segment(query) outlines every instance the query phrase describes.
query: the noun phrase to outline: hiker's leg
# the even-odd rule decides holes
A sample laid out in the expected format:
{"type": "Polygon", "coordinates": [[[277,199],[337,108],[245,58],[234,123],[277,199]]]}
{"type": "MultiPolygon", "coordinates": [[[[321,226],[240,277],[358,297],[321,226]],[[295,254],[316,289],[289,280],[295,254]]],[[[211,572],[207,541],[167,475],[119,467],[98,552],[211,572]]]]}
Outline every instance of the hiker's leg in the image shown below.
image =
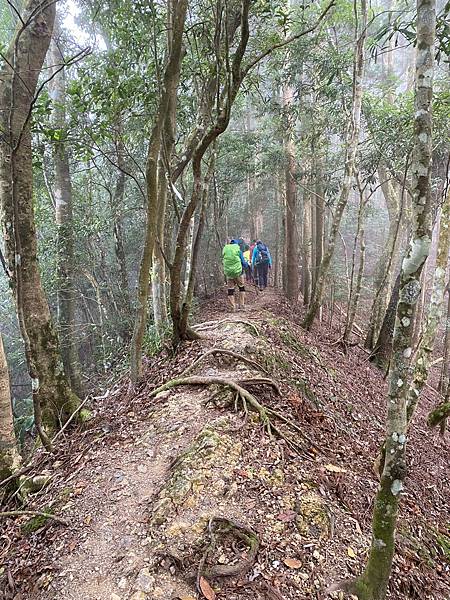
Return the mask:
{"type": "Polygon", "coordinates": [[[264,287],[264,265],[261,263],[257,265],[258,283],[259,290],[262,291],[264,287]]]}
{"type": "Polygon", "coordinates": [[[268,284],[268,272],[269,266],[268,264],[264,264],[263,267],[263,287],[266,288],[268,284]]]}
{"type": "Polygon", "coordinates": [[[235,310],[236,306],[235,302],[235,298],[234,294],[235,294],[235,287],[231,288],[229,286],[228,291],[228,299],[232,310],[235,310]]]}
{"type": "Polygon", "coordinates": [[[244,282],[242,274],[238,279],[239,297],[239,302],[240,308],[244,308],[245,304],[245,289],[244,282]]]}

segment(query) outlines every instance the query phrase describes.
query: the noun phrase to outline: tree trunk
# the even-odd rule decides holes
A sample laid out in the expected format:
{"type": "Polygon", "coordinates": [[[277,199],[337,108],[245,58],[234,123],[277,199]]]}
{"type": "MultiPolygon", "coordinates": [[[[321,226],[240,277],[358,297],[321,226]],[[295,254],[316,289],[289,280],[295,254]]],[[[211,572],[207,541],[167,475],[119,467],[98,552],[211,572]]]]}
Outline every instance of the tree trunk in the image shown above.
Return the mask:
{"type": "Polygon", "coordinates": [[[295,145],[293,137],[294,133],[294,118],[292,114],[293,90],[287,86],[283,90],[283,104],[286,115],[287,124],[285,130],[284,146],[285,158],[285,196],[286,200],[285,207],[286,211],[285,216],[286,232],[285,230],[286,260],[287,260],[285,272],[286,276],[286,295],[291,301],[296,302],[298,298],[299,286],[298,246],[297,203],[296,166],[295,145]]]}
{"type": "Polygon", "coordinates": [[[406,474],[405,452],[407,431],[407,402],[411,372],[412,339],[414,322],[413,309],[420,295],[420,276],[431,245],[431,168],[432,146],[432,115],[434,52],[436,21],[434,0],[417,0],[417,52],[416,71],[414,149],[412,167],[412,188],[413,228],[410,246],[402,264],[400,289],[393,343],[393,352],[390,371],[386,431],[386,456],[378,493],[375,500],[372,525],[372,541],[368,562],[362,575],[357,580],[355,588],[360,600],[385,600],[391,570],[395,543],[395,531],[400,497],[406,474]]]}
{"type": "Polygon", "coordinates": [[[135,383],[142,375],[142,348],[148,320],[148,308],[150,273],[152,269],[153,256],[157,231],[158,215],[161,208],[158,195],[158,168],[160,156],[162,130],[168,109],[170,98],[176,97],[179,80],[181,66],[183,33],[187,8],[187,0],[179,0],[174,2],[173,17],[173,38],[168,62],[164,74],[164,81],[156,117],[151,136],[147,155],[146,174],[147,196],[147,221],[143,253],[140,266],[137,293],[137,308],[131,348],[131,357],[130,362],[131,380],[135,383]]]}
{"type": "Polygon", "coordinates": [[[69,157],[66,145],[66,93],[65,70],[60,68],[64,62],[64,58],[58,44],[59,28],[55,27],[54,33],[50,46],[49,57],[53,78],[51,84],[51,94],[53,102],[53,126],[59,134],[52,147],[55,172],[54,186],[55,214],[57,229],[57,303],[58,325],[61,347],[61,354],[65,372],[72,388],[77,394],[82,394],[81,371],[79,360],[75,318],[76,305],[74,280],[75,274],[72,185],[70,172],[69,157]]]}
{"type": "Polygon", "coordinates": [[[173,328],[172,343],[175,348],[181,341],[198,337],[190,328],[181,306],[182,290],[182,284],[181,277],[190,222],[198,206],[202,199],[206,180],[202,174],[202,160],[207,150],[227,128],[231,117],[231,110],[246,72],[242,68],[242,63],[249,37],[249,8],[250,0],[242,0],[240,25],[241,33],[230,67],[229,79],[223,104],[216,119],[203,135],[194,151],[192,161],[193,183],[191,197],[182,215],[178,228],[173,262],[170,268],[171,283],[170,288],[170,310],[173,328]]]}
{"type": "Polygon", "coordinates": [[[113,219],[114,248],[119,272],[120,290],[120,295],[124,320],[122,328],[122,337],[128,340],[129,332],[129,319],[131,315],[131,304],[125,251],[124,246],[124,238],[120,213],[124,203],[125,189],[125,172],[124,147],[122,139],[122,125],[119,118],[117,126],[117,137],[116,141],[117,153],[117,163],[119,170],[117,177],[116,184],[112,198],[112,205],[111,207],[113,219]]]}
{"type": "Polygon", "coordinates": [[[326,249],[319,270],[313,296],[308,310],[302,324],[306,329],[310,330],[321,305],[326,281],[329,269],[333,255],[341,221],[350,193],[355,167],[356,156],[359,139],[362,99],[362,82],[364,74],[365,58],[365,42],[367,35],[367,5],[366,0],[361,0],[361,20],[360,31],[356,33],[357,37],[353,71],[353,89],[352,112],[346,137],[344,179],[339,199],[335,207],[326,249]]]}
{"type": "MultiPolygon", "coordinates": [[[[192,241],[191,260],[190,258],[189,272],[185,295],[181,313],[181,326],[182,330],[187,330],[188,326],[189,315],[192,307],[192,303],[194,294],[194,290],[200,245],[206,220],[206,215],[209,197],[209,182],[211,173],[210,171],[206,177],[204,188],[200,214],[196,234],[192,241]]],[[[212,159],[212,163],[214,163],[214,159],[212,159]]]]}
{"type": "Polygon", "coordinates": [[[400,232],[403,210],[403,202],[400,197],[400,193],[393,181],[388,180],[389,176],[387,169],[381,164],[378,169],[379,178],[389,217],[389,227],[388,238],[375,268],[375,272],[374,285],[376,290],[371,309],[369,325],[365,345],[367,348],[372,349],[375,347],[375,342],[380,330],[381,321],[386,309],[386,300],[389,296],[391,288],[392,271],[397,261],[396,260],[400,238],[399,232],[400,232]]]}
{"type": "Polygon", "coordinates": [[[377,341],[375,345],[375,349],[371,355],[370,360],[376,364],[381,370],[386,371],[389,365],[392,353],[392,345],[395,323],[396,309],[399,298],[400,282],[400,273],[396,279],[384,317],[383,321],[377,341]]]}
{"type": "Polygon", "coordinates": [[[161,176],[159,179],[159,195],[160,209],[158,213],[157,234],[157,238],[154,251],[154,263],[152,283],[153,313],[156,330],[160,336],[163,332],[168,320],[166,293],[166,266],[163,254],[165,235],[165,223],[166,225],[165,215],[167,207],[167,187],[168,183],[165,177],[161,176]]]}
{"type": "Polygon", "coordinates": [[[443,365],[442,368],[439,385],[439,390],[441,395],[445,395],[450,383],[449,373],[450,367],[449,362],[450,364],[450,286],[447,286],[447,293],[448,297],[447,302],[447,314],[445,324],[444,347],[443,365]]]}
{"type": "Polygon", "coordinates": [[[0,336],[0,482],[14,474],[14,472],[18,471],[21,465],[21,457],[18,451],[15,437],[10,392],[10,385],[8,368],[1,335],[0,336]]]}
{"type": "Polygon", "coordinates": [[[352,265],[350,287],[350,291],[347,310],[346,323],[343,338],[343,342],[349,342],[351,336],[360,298],[365,262],[365,234],[364,225],[367,200],[363,197],[363,192],[361,191],[359,211],[352,255],[352,265]],[[356,250],[359,239],[359,263],[355,282],[355,272],[356,250]]]}
{"type": "MultiPolygon", "coordinates": [[[[437,255],[433,281],[432,293],[428,312],[416,358],[412,381],[408,397],[408,422],[410,421],[414,413],[422,391],[426,383],[437,330],[442,318],[445,289],[445,283],[450,245],[450,192],[449,192],[442,208],[439,233],[437,255]]],[[[421,318],[418,314],[416,318],[421,318]]]]}
{"type": "Polygon", "coordinates": [[[314,292],[318,274],[323,257],[324,243],[324,217],[325,211],[324,188],[322,178],[323,176],[320,159],[316,157],[315,162],[316,178],[314,200],[313,206],[315,207],[315,233],[314,237],[315,241],[313,254],[314,258],[313,265],[313,283],[312,288],[314,292]]]}
{"type": "Polygon", "coordinates": [[[303,283],[303,302],[305,306],[309,305],[311,295],[312,275],[312,200],[311,193],[306,189],[303,195],[303,237],[302,242],[304,262],[303,283]]]}
{"type": "MultiPolygon", "coordinates": [[[[11,285],[15,298],[19,324],[25,347],[28,369],[32,382],[36,426],[41,436],[45,439],[41,424],[41,406],[43,411],[43,422],[53,429],[79,406],[79,399],[71,390],[64,372],[61,360],[58,337],[52,321],[47,300],[42,287],[37,254],[37,245],[33,206],[33,184],[30,118],[38,79],[50,41],[55,15],[55,3],[51,1],[29,0],[23,12],[27,26],[19,24],[7,55],[8,63],[4,63],[0,77],[0,105],[5,108],[1,112],[1,129],[8,134],[1,137],[0,146],[0,202],[2,210],[2,223],[8,266],[11,276],[11,285]]],[[[44,443],[49,447],[48,438],[44,443]]]]}

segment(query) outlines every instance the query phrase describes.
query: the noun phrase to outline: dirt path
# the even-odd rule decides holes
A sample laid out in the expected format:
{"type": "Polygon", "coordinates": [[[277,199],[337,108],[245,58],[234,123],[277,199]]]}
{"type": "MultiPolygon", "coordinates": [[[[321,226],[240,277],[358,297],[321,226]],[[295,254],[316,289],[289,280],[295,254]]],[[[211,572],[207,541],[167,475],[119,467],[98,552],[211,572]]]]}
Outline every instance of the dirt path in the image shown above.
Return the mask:
{"type": "MultiPolygon", "coordinates": [[[[149,516],[155,512],[159,492],[170,477],[170,463],[178,456],[182,455],[208,423],[214,422],[220,415],[216,410],[204,407],[203,402],[207,396],[205,391],[178,389],[165,394],[166,398],[153,409],[146,421],[137,421],[132,411],[129,416],[132,427],[129,435],[123,441],[90,450],[88,458],[92,469],[87,478],[84,471],[66,487],[71,498],[75,489],[75,499],[71,499],[63,512],[73,525],[62,537],[75,538],[69,544],[69,554],[64,554],[58,562],[62,568],[57,577],[40,582],[46,588],[35,597],[47,600],[118,600],[126,599],[141,600],[151,593],[151,598],[184,597],[193,592],[192,586],[187,586],[180,580],[170,584],[165,577],[158,584],[148,568],[155,561],[155,545],[149,534],[149,516]]],[[[203,344],[205,351],[217,345],[226,348],[251,347],[254,342],[246,327],[235,321],[251,318],[251,308],[234,314],[225,311],[222,316],[231,321],[205,331],[203,344]]],[[[206,363],[197,370],[197,374],[230,377],[237,376],[228,366],[213,368],[206,363]]],[[[261,294],[253,303],[253,310],[265,304],[261,294]]]]}

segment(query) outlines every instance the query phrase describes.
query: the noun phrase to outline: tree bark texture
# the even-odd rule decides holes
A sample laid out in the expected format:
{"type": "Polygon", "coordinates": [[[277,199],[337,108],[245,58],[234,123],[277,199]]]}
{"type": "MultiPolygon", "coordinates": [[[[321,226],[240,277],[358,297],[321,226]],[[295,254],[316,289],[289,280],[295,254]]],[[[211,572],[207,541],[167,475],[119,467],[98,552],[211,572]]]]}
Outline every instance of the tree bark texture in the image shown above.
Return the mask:
{"type": "Polygon", "coordinates": [[[44,423],[53,429],[78,407],[79,399],[71,390],[62,365],[58,336],[52,321],[48,304],[42,286],[37,254],[37,244],[33,205],[33,182],[30,119],[39,76],[51,38],[55,15],[55,3],[51,1],[29,0],[26,4],[19,24],[7,54],[9,64],[4,63],[0,77],[1,129],[7,133],[0,138],[0,201],[5,248],[21,333],[24,341],[28,369],[32,384],[36,426],[41,433],[40,412],[42,407],[44,423]]]}
{"type": "Polygon", "coordinates": [[[417,0],[417,50],[415,89],[415,109],[414,148],[412,166],[412,201],[413,217],[411,243],[402,263],[399,299],[394,334],[387,406],[386,441],[386,456],[378,493],[375,500],[372,524],[372,541],[368,561],[363,573],[356,583],[356,590],[360,600],[385,600],[393,558],[398,507],[406,473],[405,452],[407,437],[407,403],[411,373],[412,342],[414,319],[414,307],[420,295],[420,276],[431,245],[431,170],[432,148],[432,111],[435,31],[436,25],[435,0],[417,0]]]}

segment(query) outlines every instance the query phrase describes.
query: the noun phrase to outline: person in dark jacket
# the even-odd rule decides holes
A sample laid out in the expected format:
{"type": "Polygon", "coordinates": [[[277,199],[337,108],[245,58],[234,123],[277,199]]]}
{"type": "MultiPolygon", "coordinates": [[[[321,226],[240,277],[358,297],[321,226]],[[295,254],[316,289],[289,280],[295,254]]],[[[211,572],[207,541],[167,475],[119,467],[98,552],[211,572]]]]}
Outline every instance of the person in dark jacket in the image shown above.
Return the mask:
{"type": "Polygon", "coordinates": [[[254,271],[256,284],[259,288],[260,292],[268,286],[268,274],[269,270],[272,266],[272,259],[268,247],[260,240],[258,240],[253,250],[252,259],[252,266],[254,271]]]}

